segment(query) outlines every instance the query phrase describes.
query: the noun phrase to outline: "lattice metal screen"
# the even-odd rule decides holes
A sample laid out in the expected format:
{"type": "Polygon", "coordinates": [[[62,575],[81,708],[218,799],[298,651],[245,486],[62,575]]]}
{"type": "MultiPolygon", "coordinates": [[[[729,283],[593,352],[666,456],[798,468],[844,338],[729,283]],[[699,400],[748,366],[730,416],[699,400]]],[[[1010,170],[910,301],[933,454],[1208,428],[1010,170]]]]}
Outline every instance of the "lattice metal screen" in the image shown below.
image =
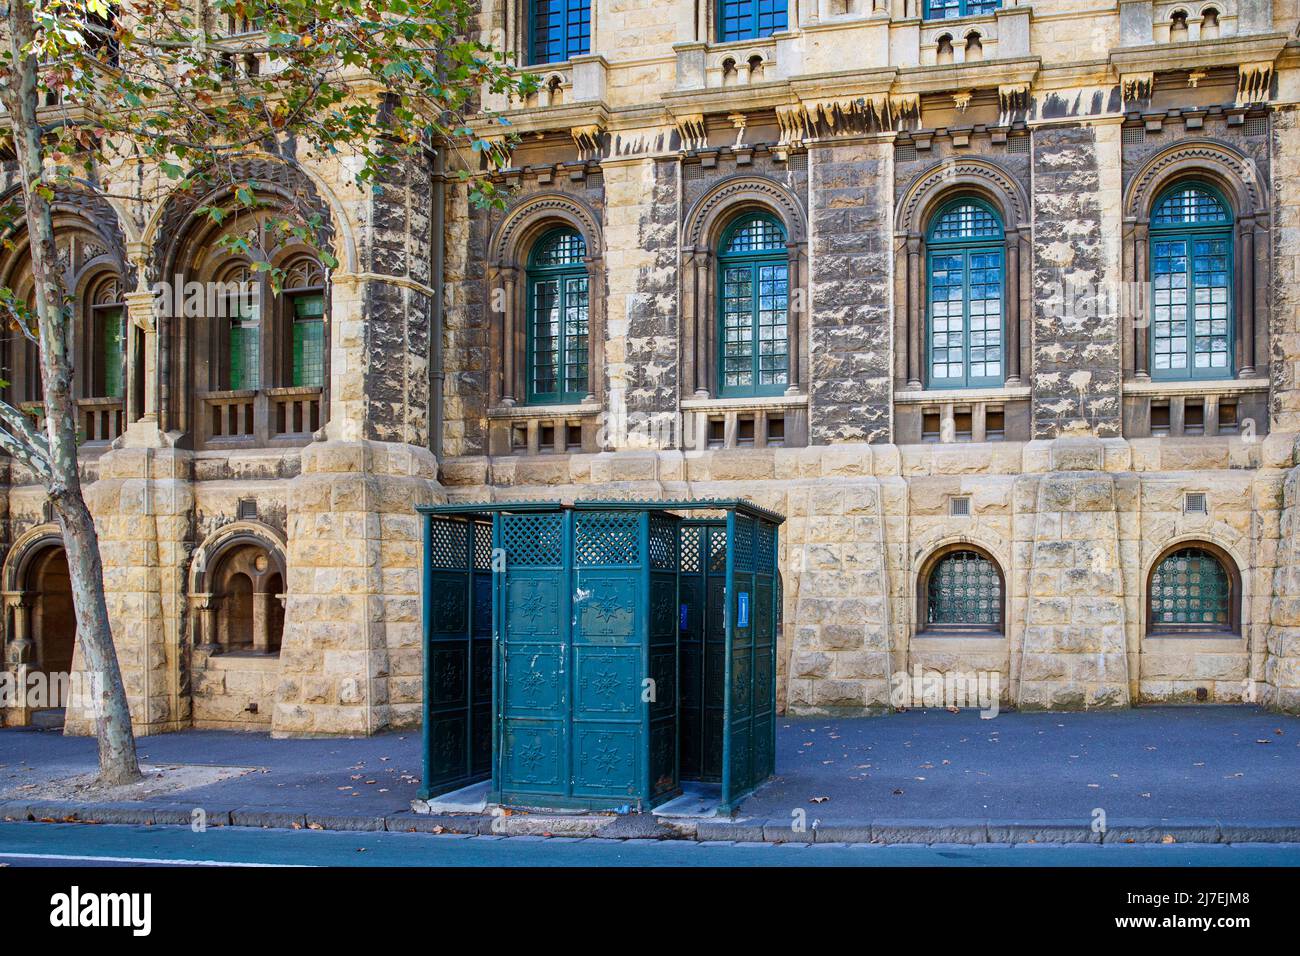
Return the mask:
{"type": "Polygon", "coordinates": [[[632,512],[593,512],[578,515],[576,521],[574,547],[575,562],[577,566],[636,566],[639,562],[639,514],[632,512]]]}
{"type": "Polygon", "coordinates": [[[557,566],[562,562],[563,548],[562,536],[563,519],[561,514],[510,514],[502,517],[503,537],[507,563],[513,567],[542,567],[557,566]]]}
{"type": "Polygon", "coordinates": [[[693,526],[686,526],[681,529],[680,554],[680,562],[679,569],[684,572],[699,572],[701,565],[700,550],[701,528],[693,526]]]}
{"type": "Polygon", "coordinates": [[[659,515],[652,515],[649,520],[649,545],[651,568],[658,570],[673,570],[677,565],[677,526],[672,520],[659,515]]]}
{"type": "Polygon", "coordinates": [[[467,553],[469,525],[462,521],[443,520],[432,523],[432,551],[430,557],[430,566],[442,569],[463,569],[467,561],[467,553]]]}
{"type": "Polygon", "coordinates": [[[1202,549],[1188,548],[1176,552],[1163,560],[1152,575],[1150,593],[1153,624],[1173,627],[1186,626],[1209,627],[1226,630],[1231,624],[1231,581],[1223,566],[1214,555],[1202,549]]]}
{"type": "Polygon", "coordinates": [[[1002,600],[1000,575],[994,565],[980,554],[970,551],[956,551],[942,558],[931,572],[928,583],[927,608],[927,623],[937,625],[961,625],[1000,628],[1002,600]]]}

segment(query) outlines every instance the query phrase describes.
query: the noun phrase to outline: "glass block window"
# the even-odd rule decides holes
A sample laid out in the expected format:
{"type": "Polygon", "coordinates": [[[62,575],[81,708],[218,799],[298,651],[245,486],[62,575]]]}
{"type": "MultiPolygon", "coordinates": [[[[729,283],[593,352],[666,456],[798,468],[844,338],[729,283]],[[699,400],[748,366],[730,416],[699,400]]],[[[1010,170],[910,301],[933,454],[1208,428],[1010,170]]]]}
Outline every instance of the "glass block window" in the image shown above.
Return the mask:
{"type": "Polygon", "coordinates": [[[762,215],[742,217],[727,230],[720,245],[719,268],[719,353],[721,396],[748,396],[781,394],[789,384],[788,326],[789,310],[789,286],[785,228],[775,219],[762,215]]]}
{"type": "Polygon", "coordinates": [[[928,20],[945,19],[967,16],[974,16],[991,14],[1002,6],[1001,0],[926,0],[924,10],[924,18],[928,20]]]}
{"type": "Polygon", "coordinates": [[[236,295],[230,298],[229,314],[230,318],[229,343],[230,368],[228,387],[232,390],[256,389],[260,387],[260,332],[259,311],[256,304],[248,302],[244,296],[236,295]]]}
{"type": "Polygon", "coordinates": [[[718,11],[718,39],[722,42],[766,37],[787,29],[788,0],[720,0],[718,11]]]}
{"type": "Polygon", "coordinates": [[[1233,606],[1234,596],[1231,576],[1217,557],[1205,549],[1192,547],[1178,550],[1164,558],[1152,573],[1149,594],[1151,623],[1154,630],[1200,630],[1227,631],[1233,629],[1233,606]]]}
{"type": "Polygon", "coordinates": [[[928,240],[927,325],[926,333],[930,387],[941,388],[1000,385],[1004,379],[1004,288],[1005,278],[1002,222],[992,208],[973,200],[961,200],[941,210],[931,223],[928,240]]]}
{"type": "Polygon", "coordinates": [[[979,629],[1000,630],[1002,626],[1002,582],[997,567],[987,558],[976,551],[961,550],[948,553],[936,563],[929,576],[926,593],[926,625],[959,626],[979,629]]]}
{"type": "Polygon", "coordinates": [[[528,401],[539,404],[582,400],[588,392],[588,342],[589,300],[588,277],[583,260],[586,251],[583,237],[574,230],[560,229],[543,236],[534,249],[528,268],[527,286],[528,304],[528,401]]]}
{"type": "Polygon", "coordinates": [[[1233,314],[1231,215],[1225,202],[1208,188],[1192,185],[1175,187],[1161,196],[1153,208],[1150,237],[1151,305],[1150,339],[1151,375],[1158,379],[1225,378],[1233,376],[1234,319],[1233,314]]]}
{"type": "Polygon", "coordinates": [[[101,371],[98,377],[103,389],[103,397],[123,398],[123,370],[125,343],[125,332],[124,309],[120,306],[96,309],[96,320],[98,325],[99,353],[97,357],[101,371]]]}
{"type": "Polygon", "coordinates": [[[531,60],[533,64],[559,63],[590,52],[591,20],[591,0],[530,0],[531,60]]]}
{"type": "Polygon", "coordinates": [[[294,295],[291,300],[293,318],[292,339],[292,385],[302,387],[323,387],[324,371],[324,298],[320,293],[294,295]]]}

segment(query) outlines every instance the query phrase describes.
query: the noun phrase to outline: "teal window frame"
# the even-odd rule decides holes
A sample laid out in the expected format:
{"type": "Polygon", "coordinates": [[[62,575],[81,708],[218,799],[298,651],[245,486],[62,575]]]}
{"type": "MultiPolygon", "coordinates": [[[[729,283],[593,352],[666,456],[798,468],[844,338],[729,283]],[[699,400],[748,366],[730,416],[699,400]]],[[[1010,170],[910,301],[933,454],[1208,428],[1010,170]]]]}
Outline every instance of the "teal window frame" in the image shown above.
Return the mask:
{"type": "Polygon", "coordinates": [[[324,317],[325,307],[323,291],[287,292],[291,326],[291,387],[323,387],[325,350],[324,335],[324,317]]]}
{"type": "Polygon", "coordinates": [[[788,0],[720,0],[717,9],[717,42],[729,42],[764,38],[788,29],[788,0]]]}
{"type": "Polygon", "coordinates": [[[971,16],[992,15],[1003,6],[1000,0],[925,0],[923,20],[930,21],[952,19],[971,16]]]}
{"type": "MultiPolygon", "coordinates": [[[[726,227],[718,244],[716,329],[717,355],[716,368],[719,397],[758,397],[784,394],[790,386],[790,336],[788,232],[779,218],[771,214],[750,212],[740,215],[726,227]],[[748,270],[749,350],[749,384],[727,384],[728,373],[738,369],[728,369],[728,359],[743,359],[744,355],[728,355],[728,301],[737,297],[728,295],[728,275],[748,270]],[[775,227],[782,239],[780,248],[735,252],[726,251],[738,232],[757,220],[775,227]],[[784,381],[762,383],[764,359],[774,360],[778,355],[782,357],[784,381]],[[764,314],[781,313],[780,327],[785,330],[783,338],[764,337],[766,328],[775,328],[776,323],[763,321],[764,314]],[[764,343],[782,341],[782,350],[764,349],[764,343]],[[764,308],[765,300],[782,303],[778,308],[764,308]]],[[[767,371],[774,371],[776,366],[770,366],[767,371]]]]}
{"type": "MultiPolygon", "coordinates": [[[[986,388],[1004,385],[1007,373],[1007,334],[1006,303],[1007,289],[1005,227],[1001,214],[991,204],[973,196],[961,196],[946,202],[932,216],[927,227],[925,301],[925,379],[929,389],[986,388]],[[941,267],[944,274],[951,276],[953,260],[959,260],[961,304],[961,376],[935,377],[936,302],[937,275],[941,267]],[[996,346],[999,353],[999,373],[995,375],[972,375],[973,350],[990,348],[986,329],[972,330],[972,324],[983,316],[972,315],[973,304],[992,301],[986,297],[972,300],[972,288],[987,286],[987,274],[996,262],[998,294],[998,330],[996,346]],[[997,228],[997,236],[978,237],[937,238],[935,232],[945,215],[965,205],[971,205],[991,216],[997,228]],[[982,334],[984,342],[974,341],[982,334]]],[[[944,330],[949,337],[948,349],[955,347],[950,330],[944,330]]],[[[944,288],[953,288],[950,276],[944,288]]],[[[949,297],[941,301],[949,303],[956,301],[949,297]]],[[[944,365],[956,364],[945,360],[944,365]]],[[[987,365],[987,358],[979,360],[987,365]]]]}
{"type": "Polygon", "coordinates": [[[528,53],[529,65],[543,65],[567,62],[574,57],[590,53],[592,0],[530,0],[527,4],[528,26],[528,53]]]}
{"type": "MultiPolygon", "coordinates": [[[[1153,381],[1220,380],[1236,377],[1236,348],[1235,217],[1232,206],[1220,190],[1200,180],[1183,180],[1162,190],[1152,205],[1148,234],[1148,259],[1150,275],[1150,302],[1148,308],[1148,371],[1153,381]],[[1163,204],[1173,195],[1188,189],[1198,190],[1212,197],[1222,208],[1226,218],[1206,222],[1156,223],[1156,217],[1163,204]],[[1181,276],[1187,294],[1184,310],[1185,335],[1175,336],[1177,318],[1168,318],[1170,336],[1158,336],[1164,324],[1160,279],[1164,275],[1181,276]],[[1214,332],[1213,315],[1202,320],[1195,317],[1197,281],[1217,273],[1224,275],[1224,285],[1202,286],[1212,295],[1221,289],[1225,300],[1226,329],[1222,334],[1214,332]],[[1196,368],[1196,341],[1201,338],[1226,340],[1226,365],[1196,368]],[[1185,368],[1157,368],[1158,354],[1182,354],[1187,363],[1185,368]],[[1170,259],[1174,247],[1182,244],[1182,272],[1162,271],[1160,264],[1170,259]],[[1161,338],[1185,340],[1181,353],[1156,352],[1161,338]],[[1201,322],[1209,324],[1209,330],[1203,337],[1196,331],[1201,322]],[[1214,267],[1215,259],[1222,260],[1222,270],[1214,267]],[[1216,249],[1211,243],[1222,244],[1216,249]]],[[[1202,303],[1212,308],[1215,302],[1202,303]]]]}
{"type": "Polygon", "coordinates": [[[919,629],[920,633],[949,634],[1004,635],[1006,623],[1006,582],[1001,567],[993,557],[982,549],[965,542],[944,547],[929,559],[918,595],[920,606],[918,610],[919,629]]]}
{"type": "Polygon", "coordinates": [[[532,246],[526,271],[526,396],[528,404],[541,405],[581,402],[589,392],[590,281],[585,259],[587,250],[585,238],[575,228],[563,227],[548,231],[532,246]],[[545,338],[555,340],[550,355],[555,373],[555,388],[545,389],[538,388],[538,325],[541,318],[537,307],[539,290],[552,285],[556,299],[554,308],[553,333],[545,338]],[[582,258],[552,265],[541,263],[538,257],[552,242],[565,236],[576,237],[581,244],[582,258]]]}

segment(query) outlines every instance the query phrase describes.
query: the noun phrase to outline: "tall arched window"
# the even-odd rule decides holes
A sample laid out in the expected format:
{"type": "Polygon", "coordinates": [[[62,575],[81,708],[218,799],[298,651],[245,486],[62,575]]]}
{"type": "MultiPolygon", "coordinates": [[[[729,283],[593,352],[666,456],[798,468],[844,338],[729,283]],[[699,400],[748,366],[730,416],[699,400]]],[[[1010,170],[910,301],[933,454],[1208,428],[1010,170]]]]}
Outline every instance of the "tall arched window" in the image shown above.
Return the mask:
{"type": "Polygon", "coordinates": [[[324,383],[324,311],[324,273],[319,262],[313,257],[301,256],[286,267],[283,283],[283,296],[288,337],[287,346],[288,367],[282,371],[287,384],[294,387],[322,387],[324,383]]]}
{"type": "Polygon", "coordinates": [[[920,630],[924,632],[973,632],[1002,633],[1004,617],[1004,588],[1001,570],[988,553],[969,545],[956,545],[943,550],[931,558],[922,576],[918,591],[920,630]]]}
{"type": "Polygon", "coordinates": [[[720,42],[768,37],[787,28],[788,6],[786,0],[720,0],[718,8],[718,38],[720,42]]]}
{"type": "Polygon", "coordinates": [[[1206,544],[1176,546],[1158,560],[1152,569],[1148,586],[1148,633],[1238,634],[1240,622],[1240,587],[1235,565],[1228,556],[1219,549],[1206,544]]]}
{"type": "Polygon", "coordinates": [[[590,52],[591,20],[591,0],[529,0],[530,62],[534,64],[560,63],[590,52]]]}
{"type": "Polygon", "coordinates": [[[1001,385],[1005,379],[1003,309],[1005,276],[1003,223],[996,210],[975,198],[960,198],[942,207],[931,221],[927,239],[927,343],[928,385],[933,388],[945,388],[1001,385]]]}
{"type": "Polygon", "coordinates": [[[533,247],[527,270],[527,395],[529,403],[581,402],[588,390],[589,281],[585,264],[586,244],[581,234],[570,228],[560,228],[544,234],[533,247]]]}
{"type": "Polygon", "coordinates": [[[122,299],[120,282],[115,274],[100,280],[91,287],[87,332],[90,337],[93,366],[90,373],[88,397],[123,398],[126,346],[125,309],[122,299]]]}
{"type": "Polygon", "coordinates": [[[749,396],[782,394],[789,384],[789,346],[788,342],[789,294],[789,269],[785,229],[779,221],[768,214],[746,214],[727,227],[719,246],[719,376],[721,396],[749,396]]]}
{"type": "Polygon", "coordinates": [[[1152,293],[1150,342],[1152,379],[1227,378],[1233,375],[1232,242],[1233,218],[1228,204],[1218,192],[1201,183],[1181,183],[1161,193],[1153,207],[1150,224],[1150,250],[1152,293]]]}

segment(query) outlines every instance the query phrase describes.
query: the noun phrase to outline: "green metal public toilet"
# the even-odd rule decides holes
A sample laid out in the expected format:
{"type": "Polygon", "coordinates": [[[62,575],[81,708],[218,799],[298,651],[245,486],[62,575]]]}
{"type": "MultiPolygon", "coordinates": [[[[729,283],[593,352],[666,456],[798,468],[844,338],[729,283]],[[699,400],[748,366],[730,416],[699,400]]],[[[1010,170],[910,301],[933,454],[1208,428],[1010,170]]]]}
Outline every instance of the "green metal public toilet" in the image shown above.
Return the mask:
{"type": "Polygon", "coordinates": [[[491,778],[491,802],[524,807],[566,809],[649,809],[681,793],[682,779],[720,783],[720,806],[727,812],[774,771],[776,646],[780,596],[777,569],[778,528],[783,517],[744,501],[603,501],[460,504],[420,508],[424,518],[424,799],[491,778]]]}

